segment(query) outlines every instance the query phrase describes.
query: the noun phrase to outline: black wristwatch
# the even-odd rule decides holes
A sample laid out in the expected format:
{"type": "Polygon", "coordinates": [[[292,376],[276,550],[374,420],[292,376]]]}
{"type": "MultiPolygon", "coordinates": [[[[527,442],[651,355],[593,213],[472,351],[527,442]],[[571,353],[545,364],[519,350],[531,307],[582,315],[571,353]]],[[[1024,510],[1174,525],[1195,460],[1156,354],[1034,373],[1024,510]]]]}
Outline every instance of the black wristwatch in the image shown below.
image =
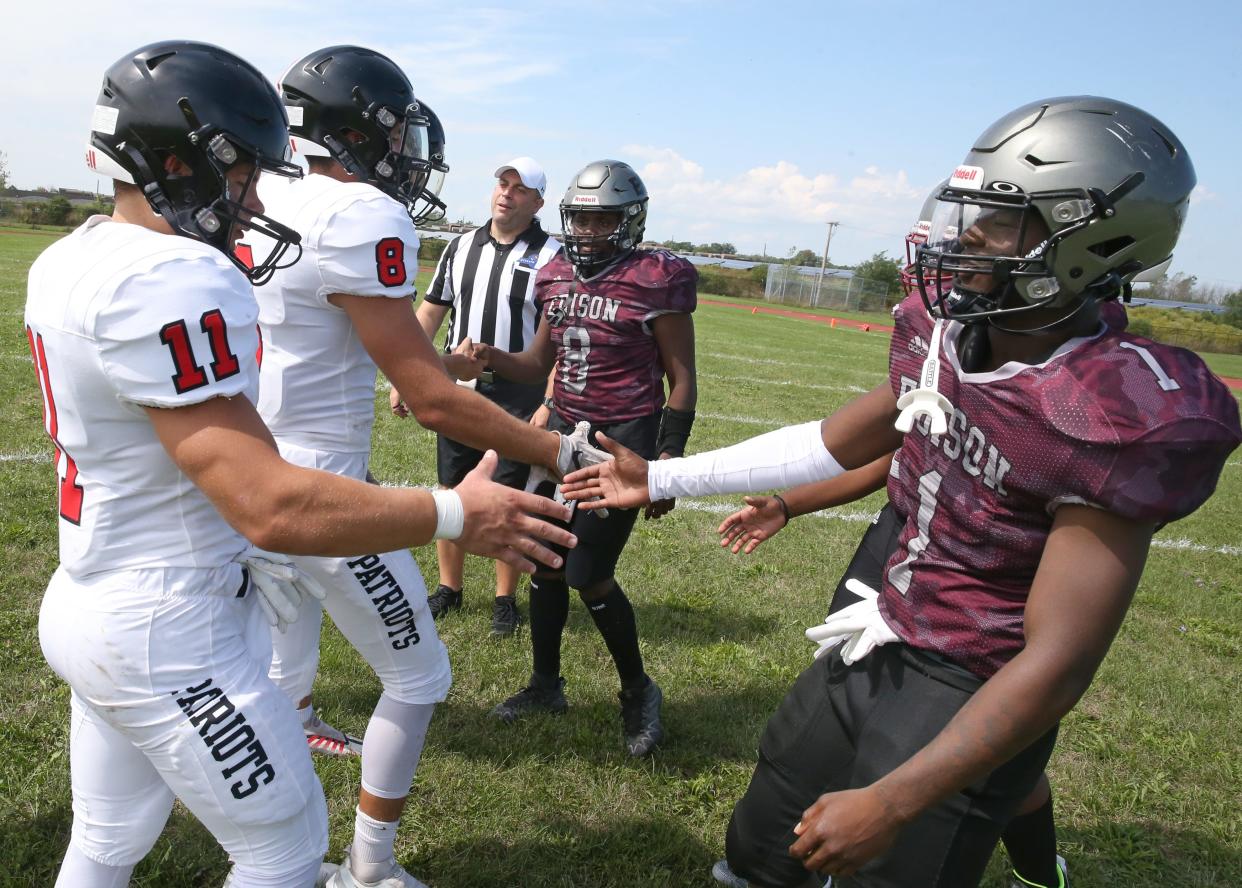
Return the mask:
{"type": "Polygon", "coordinates": [[[550,396],[544,396],[542,400],[542,405],[550,410],[555,409],[554,399],[550,396]]]}

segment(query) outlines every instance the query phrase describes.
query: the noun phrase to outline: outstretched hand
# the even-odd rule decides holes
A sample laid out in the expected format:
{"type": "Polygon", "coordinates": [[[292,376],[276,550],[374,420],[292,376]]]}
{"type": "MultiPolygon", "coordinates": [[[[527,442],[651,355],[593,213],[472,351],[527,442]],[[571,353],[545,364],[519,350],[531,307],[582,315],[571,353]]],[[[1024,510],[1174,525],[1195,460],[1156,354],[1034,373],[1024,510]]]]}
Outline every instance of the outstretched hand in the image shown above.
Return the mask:
{"type": "MultiPolygon", "coordinates": [[[[449,374],[458,380],[465,381],[478,379],[487,365],[483,355],[479,350],[480,346],[472,341],[470,337],[465,337],[451,353],[443,357],[444,365],[449,374]]],[[[483,350],[488,347],[482,346],[483,350]]]]}
{"type": "Polygon", "coordinates": [[[593,510],[604,508],[633,508],[650,503],[647,481],[648,462],[635,452],[612,440],[602,433],[597,433],[597,441],[602,448],[613,455],[614,459],[585,467],[566,475],[561,490],[567,500],[578,500],[580,509],[593,510]]]}
{"type": "Polygon", "coordinates": [[[567,530],[543,520],[538,515],[568,522],[571,515],[570,508],[545,497],[503,486],[490,480],[498,464],[497,452],[488,450],[478,464],[455,489],[461,499],[464,512],[463,533],[454,542],[468,552],[503,561],[526,573],[533,573],[536,569],[535,561],[555,569],[562,566],[564,559],[545,544],[568,548],[576,545],[576,537],[567,530]]]}
{"type": "Polygon", "coordinates": [[[730,515],[719,525],[718,532],[721,536],[720,546],[728,548],[735,554],[742,552],[749,555],[764,541],[770,539],[786,525],[785,513],[774,496],[744,496],[745,507],[730,515]]]}

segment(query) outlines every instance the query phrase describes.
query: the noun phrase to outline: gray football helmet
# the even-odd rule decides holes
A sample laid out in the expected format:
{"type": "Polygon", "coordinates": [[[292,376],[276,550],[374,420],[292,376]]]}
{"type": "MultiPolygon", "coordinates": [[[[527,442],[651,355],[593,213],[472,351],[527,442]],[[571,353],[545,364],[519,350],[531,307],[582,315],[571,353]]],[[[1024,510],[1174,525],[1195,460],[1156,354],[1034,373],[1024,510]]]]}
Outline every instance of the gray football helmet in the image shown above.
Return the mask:
{"type": "Polygon", "coordinates": [[[562,240],[567,257],[581,275],[588,276],[610,263],[628,254],[642,241],[647,214],[648,192],[640,177],[627,163],[606,159],[590,163],[576,174],[560,203],[560,210],[563,233],[562,240]],[[574,234],[572,221],[580,213],[618,213],[620,219],[610,232],[598,234],[574,234]]]}
{"type": "Polygon", "coordinates": [[[1043,100],[1016,109],[988,128],[939,194],[928,239],[918,250],[915,273],[928,285],[947,273],[955,278],[952,290],[941,295],[935,286],[920,286],[931,313],[964,321],[992,319],[1045,307],[1065,307],[1065,320],[1090,300],[1106,300],[1126,292],[1137,275],[1167,264],[1180,233],[1197,176],[1185,148],[1169,128],[1145,111],[1112,99],[1079,96],[1043,100]]]}

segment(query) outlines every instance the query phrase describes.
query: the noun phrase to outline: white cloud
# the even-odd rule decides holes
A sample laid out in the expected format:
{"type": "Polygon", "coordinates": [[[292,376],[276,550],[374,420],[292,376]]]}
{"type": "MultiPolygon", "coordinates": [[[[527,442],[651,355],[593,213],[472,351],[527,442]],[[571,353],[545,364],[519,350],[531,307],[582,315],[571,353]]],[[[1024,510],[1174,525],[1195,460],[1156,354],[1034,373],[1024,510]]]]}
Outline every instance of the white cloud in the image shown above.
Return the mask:
{"type": "Polygon", "coordinates": [[[1189,201],[1191,205],[1206,202],[1215,201],[1219,196],[1217,193],[1209,189],[1206,185],[1200,183],[1195,186],[1190,195],[1189,201]]]}
{"type": "Polygon", "coordinates": [[[784,253],[786,243],[822,249],[823,222],[841,221],[841,250],[834,242],[833,257],[855,262],[877,250],[900,251],[902,234],[909,226],[929,188],[912,185],[905,170],[886,171],[872,164],[853,176],[835,172],[804,172],[795,164],[782,160],[752,168],[731,176],[711,176],[701,164],[668,147],[628,145],[623,150],[643,178],[653,199],[648,235],[663,240],[666,232],[680,239],[731,241],[744,252],[757,251],[766,243],[774,253],[784,253]]]}

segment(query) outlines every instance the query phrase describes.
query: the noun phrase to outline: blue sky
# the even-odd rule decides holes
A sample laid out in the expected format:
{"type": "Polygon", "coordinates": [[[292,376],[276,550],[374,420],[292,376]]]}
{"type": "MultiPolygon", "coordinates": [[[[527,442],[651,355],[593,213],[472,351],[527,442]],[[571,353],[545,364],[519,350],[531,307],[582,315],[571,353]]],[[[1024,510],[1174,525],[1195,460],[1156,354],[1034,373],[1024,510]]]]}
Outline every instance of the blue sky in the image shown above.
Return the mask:
{"type": "Polygon", "coordinates": [[[7,75],[0,93],[0,143],[16,185],[94,187],[97,180],[80,159],[101,72],[122,53],[153,40],[184,37],[216,42],[247,58],[275,79],[290,62],[318,46],[355,42],[388,53],[445,122],[450,173],[444,190],[452,218],[485,219],[493,167],[513,156],[526,153],[541,160],[550,176],[548,218],[574,171],[592,159],[617,156],[638,168],[651,192],[649,238],[732,242],[740,249],[786,256],[792,247],[822,249],[828,220],[839,220],[830,255],[836,262],[855,263],[882,249],[894,256],[929,189],[948,174],[988,123],[1022,103],[1051,96],[1086,93],[1123,99],[1156,114],[1180,136],[1195,163],[1200,183],[1173,267],[1230,288],[1242,288],[1242,272],[1232,264],[1242,197],[1239,40],[1242,8],[1228,2],[1156,3],[1149,0],[922,5],[881,2],[758,3],[635,0],[626,4],[584,2],[299,4],[272,0],[174,5],[143,0],[104,7],[73,0],[6,9],[7,75]]]}

